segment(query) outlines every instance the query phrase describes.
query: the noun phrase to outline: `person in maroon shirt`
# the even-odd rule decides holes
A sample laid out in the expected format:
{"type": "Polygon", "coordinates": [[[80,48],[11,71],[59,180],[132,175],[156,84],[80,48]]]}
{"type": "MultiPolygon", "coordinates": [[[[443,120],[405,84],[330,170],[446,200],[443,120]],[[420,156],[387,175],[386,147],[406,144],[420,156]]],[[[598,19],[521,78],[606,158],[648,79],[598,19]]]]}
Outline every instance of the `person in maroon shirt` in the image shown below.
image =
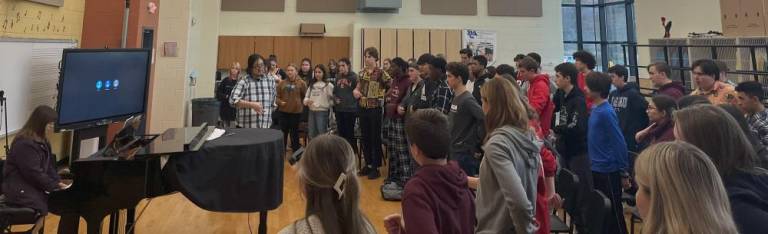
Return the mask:
{"type": "Polygon", "coordinates": [[[417,111],[410,116],[406,122],[406,132],[410,145],[410,151],[414,159],[421,167],[406,185],[402,203],[403,214],[394,214],[385,218],[385,226],[388,233],[417,233],[421,234],[442,233],[461,233],[465,234],[474,233],[475,219],[475,212],[474,197],[468,186],[467,176],[456,163],[447,161],[450,141],[450,136],[447,117],[436,109],[423,109],[417,111]]]}
{"type": "Polygon", "coordinates": [[[389,157],[389,174],[382,187],[382,194],[386,192],[391,192],[395,194],[391,197],[385,195],[384,200],[400,200],[403,188],[408,180],[414,174],[416,166],[408,151],[408,146],[406,141],[404,125],[405,125],[404,115],[399,113],[397,109],[403,100],[407,91],[411,84],[407,73],[408,63],[399,56],[391,60],[390,68],[387,72],[393,78],[391,82],[390,88],[385,95],[385,132],[384,138],[388,139],[387,150],[389,157]]]}

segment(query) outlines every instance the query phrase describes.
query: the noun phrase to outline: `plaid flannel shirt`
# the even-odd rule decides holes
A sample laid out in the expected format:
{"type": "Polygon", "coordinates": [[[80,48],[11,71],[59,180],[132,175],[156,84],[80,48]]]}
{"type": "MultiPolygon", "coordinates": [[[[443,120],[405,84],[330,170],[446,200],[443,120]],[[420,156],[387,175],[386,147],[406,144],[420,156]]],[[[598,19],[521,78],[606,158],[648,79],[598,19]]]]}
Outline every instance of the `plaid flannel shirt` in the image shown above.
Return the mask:
{"type": "Polygon", "coordinates": [[[229,100],[230,104],[234,106],[238,102],[242,100],[260,103],[263,107],[263,112],[260,114],[250,108],[237,108],[237,126],[245,128],[269,128],[272,123],[272,114],[275,108],[276,90],[276,80],[270,76],[265,76],[255,79],[248,75],[239,81],[233,90],[229,100]]]}
{"type": "Polygon", "coordinates": [[[752,131],[756,133],[760,141],[764,146],[768,146],[768,109],[761,112],[758,112],[747,117],[747,120],[752,131]]]}

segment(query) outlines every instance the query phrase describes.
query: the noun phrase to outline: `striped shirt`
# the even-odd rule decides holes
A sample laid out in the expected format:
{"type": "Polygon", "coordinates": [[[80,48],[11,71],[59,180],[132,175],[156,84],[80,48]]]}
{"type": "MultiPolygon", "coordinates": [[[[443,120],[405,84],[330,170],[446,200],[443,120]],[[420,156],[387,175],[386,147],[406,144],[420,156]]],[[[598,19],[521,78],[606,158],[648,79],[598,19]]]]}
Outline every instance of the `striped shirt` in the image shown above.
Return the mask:
{"type": "Polygon", "coordinates": [[[237,108],[237,127],[250,128],[269,128],[272,123],[272,114],[275,108],[276,88],[276,80],[270,76],[262,76],[261,78],[255,79],[248,75],[245,78],[240,80],[232,91],[229,101],[233,106],[241,100],[252,102],[257,102],[261,104],[264,111],[260,114],[250,108],[237,108]]]}

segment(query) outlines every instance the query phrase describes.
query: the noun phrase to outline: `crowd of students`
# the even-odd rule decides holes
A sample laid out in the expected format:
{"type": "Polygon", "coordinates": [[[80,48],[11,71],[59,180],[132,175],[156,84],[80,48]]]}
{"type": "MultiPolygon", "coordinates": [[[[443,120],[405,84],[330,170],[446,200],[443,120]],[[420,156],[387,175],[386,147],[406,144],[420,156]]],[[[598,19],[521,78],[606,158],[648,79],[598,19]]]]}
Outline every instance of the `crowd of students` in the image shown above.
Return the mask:
{"type": "MultiPolygon", "coordinates": [[[[671,67],[661,62],[648,65],[648,73],[655,90],[649,99],[644,97],[637,83],[628,82],[628,69],[618,64],[604,73],[595,71],[595,57],[584,50],[574,53],[575,62],[556,65],[554,79],[541,71],[541,56],[535,53],[515,56],[515,64],[488,67],[488,58],[460,50],[462,61],[448,63],[443,57],[425,54],[416,59],[385,59],[381,68],[378,50],[368,47],[364,51],[364,67],[358,74],[350,70],[351,62],[345,58],[312,68],[310,59],[280,69],[274,56],[266,60],[258,55],[251,55],[245,77],[239,77],[238,64],[233,65],[231,81],[222,82],[217,95],[233,113],[236,127],[280,127],[294,152],[299,149],[300,122],[308,122],[304,156],[298,166],[304,194],[308,201],[306,217],[286,228],[283,233],[373,233],[371,222],[359,210],[359,187],[355,174],[372,179],[379,178],[384,146],[389,160],[388,176],[381,188],[385,200],[402,200],[402,214],[393,214],[384,221],[389,233],[549,233],[549,215],[564,202],[556,192],[554,179],[560,168],[568,169],[578,177],[580,186],[572,203],[586,204],[592,191],[598,191],[611,201],[611,210],[603,225],[602,233],[627,233],[621,194],[636,192],[639,212],[645,221],[644,233],[758,233],[768,230],[768,127],[768,113],[763,104],[765,94],[761,82],[747,81],[734,86],[728,83],[726,72],[714,61],[706,59],[695,61],[692,66],[692,77],[697,88],[688,95],[681,82],[670,80],[671,67]],[[356,127],[361,134],[362,169],[356,170],[354,155],[357,150],[356,127]],[[337,135],[327,134],[331,125],[337,135]]],[[[567,210],[579,233],[592,233],[585,225],[591,218],[586,206],[576,205],[567,210]]]]}

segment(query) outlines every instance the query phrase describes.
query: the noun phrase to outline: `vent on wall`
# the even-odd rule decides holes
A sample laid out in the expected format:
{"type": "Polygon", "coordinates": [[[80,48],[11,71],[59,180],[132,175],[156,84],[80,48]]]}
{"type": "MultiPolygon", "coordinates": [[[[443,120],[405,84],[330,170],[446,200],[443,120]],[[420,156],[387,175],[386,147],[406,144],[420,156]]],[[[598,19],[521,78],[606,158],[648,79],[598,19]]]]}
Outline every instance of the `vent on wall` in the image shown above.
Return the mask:
{"type": "Polygon", "coordinates": [[[300,23],[299,34],[300,36],[311,37],[323,37],[326,31],[325,25],[323,24],[318,24],[302,23],[301,25],[300,23]]]}
{"type": "Polygon", "coordinates": [[[402,5],[402,0],[360,0],[359,7],[360,11],[365,12],[390,12],[394,13],[398,12],[402,5]]]}

